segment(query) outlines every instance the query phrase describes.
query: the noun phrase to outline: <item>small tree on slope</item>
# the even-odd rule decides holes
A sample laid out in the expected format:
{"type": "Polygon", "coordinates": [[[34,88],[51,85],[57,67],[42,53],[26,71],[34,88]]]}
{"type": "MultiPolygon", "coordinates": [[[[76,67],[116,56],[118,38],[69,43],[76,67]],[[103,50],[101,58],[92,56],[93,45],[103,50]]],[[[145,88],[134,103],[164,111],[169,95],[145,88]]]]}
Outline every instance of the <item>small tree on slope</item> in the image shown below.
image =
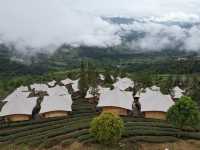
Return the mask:
{"type": "Polygon", "coordinates": [[[121,137],[122,133],[124,129],[124,124],[120,117],[114,115],[110,113],[103,113],[98,117],[94,118],[92,122],[91,123],[91,127],[90,132],[93,137],[100,143],[105,144],[112,144],[117,142],[121,137]]]}
{"type": "Polygon", "coordinates": [[[199,124],[200,119],[200,115],[199,113],[197,104],[189,97],[187,97],[183,96],[179,101],[168,110],[167,114],[167,118],[169,122],[180,128],[182,128],[186,126],[195,127],[199,124]]]}

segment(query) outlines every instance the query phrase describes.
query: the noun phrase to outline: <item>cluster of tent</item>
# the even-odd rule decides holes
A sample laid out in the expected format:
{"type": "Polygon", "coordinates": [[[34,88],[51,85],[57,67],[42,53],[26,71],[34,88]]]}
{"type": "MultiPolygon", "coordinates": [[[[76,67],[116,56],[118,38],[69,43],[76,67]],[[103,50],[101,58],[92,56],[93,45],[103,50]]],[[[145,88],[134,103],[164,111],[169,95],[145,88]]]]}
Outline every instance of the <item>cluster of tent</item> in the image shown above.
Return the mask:
{"type": "MultiPolygon", "coordinates": [[[[60,81],[59,84],[55,81],[52,81],[46,84],[33,84],[28,87],[22,86],[18,88],[4,99],[3,101],[6,102],[1,111],[0,116],[5,117],[7,121],[15,121],[30,120],[32,116],[32,113],[38,102],[38,98],[42,92],[42,100],[40,106],[39,115],[45,118],[54,117],[67,116],[68,112],[72,111],[72,104],[73,102],[71,94],[68,89],[68,85],[72,86],[73,92],[79,92],[78,83],[79,80],[72,80],[68,78],[67,79],[60,81]]],[[[138,100],[141,106],[141,111],[146,118],[152,118],[165,119],[166,113],[171,106],[175,104],[173,98],[178,99],[183,95],[184,91],[179,88],[180,87],[175,87],[171,95],[166,95],[162,94],[159,87],[153,86],[149,88],[141,89],[134,97],[132,91],[127,89],[134,88],[134,83],[131,79],[127,78],[120,78],[118,77],[112,88],[105,87],[99,86],[97,88],[96,94],[92,93],[93,88],[89,88],[85,97],[87,100],[97,99],[97,108],[99,108],[104,112],[108,112],[112,113],[116,115],[128,115],[128,113],[134,109],[133,105],[136,100],[138,100]]],[[[102,74],[101,76],[101,80],[105,80],[102,74]]]]}

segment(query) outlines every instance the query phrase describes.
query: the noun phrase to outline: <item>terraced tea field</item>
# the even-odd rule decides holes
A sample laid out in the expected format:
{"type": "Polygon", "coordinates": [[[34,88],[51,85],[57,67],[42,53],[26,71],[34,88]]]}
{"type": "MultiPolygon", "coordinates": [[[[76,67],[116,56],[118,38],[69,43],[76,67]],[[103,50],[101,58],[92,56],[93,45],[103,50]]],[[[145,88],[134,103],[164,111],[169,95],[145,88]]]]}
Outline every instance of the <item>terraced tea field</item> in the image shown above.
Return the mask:
{"type": "MultiPolygon", "coordinates": [[[[95,105],[89,103],[83,99],[78,99],[80,100],[75,100],[72,106],[73,110],[69,117],[44,119],[36,121],[28,121],[15,123],[5,124],[1,124],[0,131],[0,149],[5,149],[9,144],[20,145],[24,144],[35,148],[42,149],[51,147],[55,145],[61,145],[64,147],[76,141],[81,143],[85,143],[94,142],[93,136],[92,138],[89,133],[89,129],[90,123],[93,118],[99,114],[96,112],[95,105]]],[[[124,131],[122,140],[133,142],[141,141],[146,142],[162,143],[163,142],[173,142],[180,139],[195,139],[200,140],[200,133],[196,130],[184,131],[174,127],[170,124],[165,121],[156,120],[152,119],[136,118],[130,117],[123,117],[124,122],[126,130],[124,131]]]]}

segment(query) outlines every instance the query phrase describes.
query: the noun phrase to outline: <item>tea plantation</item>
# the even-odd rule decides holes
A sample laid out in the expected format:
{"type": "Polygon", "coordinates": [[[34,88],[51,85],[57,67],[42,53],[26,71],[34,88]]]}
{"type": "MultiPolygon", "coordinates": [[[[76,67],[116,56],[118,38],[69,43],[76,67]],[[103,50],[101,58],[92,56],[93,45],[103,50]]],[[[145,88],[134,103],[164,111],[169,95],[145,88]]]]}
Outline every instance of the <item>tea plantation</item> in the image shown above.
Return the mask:
{"type": "MultiPolygon", "coordinates": [[[[64,147],[69,145],[76,141],[82,143],[86,143],[95,142],[93,137],[90,136],[89,131],[90,123],[93,118],[100,113],[96,112],[95,104],[91,104],[87,101],[83,99],[78,99],[73,101],[72,110],[73,110],[69,117],[59,118],[54,118],[44,119],[36,121],[36,120],[22,122],[12,123],[7,123],[1,124],[0,129],[0,149],[3,149],[10,144],[19,145],[27,145],[35,148],[42,149],[51,147],[55,145],[61,145],[64,147]]],[[[123,117],[126,129],[123,134],[122,139],[127,141],[134,142],[140,141],[145,142],[161,143],[164,142],[172,142],[176,141],[180,139],[195,139],[200,140],[200,132],[196,129],[189,129],[181,130],[164,121],[152,119],[137,118],[129,117],[123,117]]]]}

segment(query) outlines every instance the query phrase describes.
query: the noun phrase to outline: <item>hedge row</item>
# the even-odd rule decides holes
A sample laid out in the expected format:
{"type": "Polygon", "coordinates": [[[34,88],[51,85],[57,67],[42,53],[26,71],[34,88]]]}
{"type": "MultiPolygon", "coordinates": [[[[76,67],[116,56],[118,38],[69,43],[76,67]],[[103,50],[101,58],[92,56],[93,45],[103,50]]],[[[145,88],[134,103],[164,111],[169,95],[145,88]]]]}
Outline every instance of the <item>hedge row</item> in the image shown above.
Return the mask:
{"type": "Polygon", "coordinates": [[[23,126],[36,124],[41,123],[49,122],[52,121],[56,121],[61,120],[67,118],[65,117],[59,117],[55,118],[46,118],[45,120],[45,118],[41,120],[33,120],[18,122],[9,123],[1,124],[0,126],[0,130],[8,128],[15,128],[23,126]]]}
{"type": "Polygon", "coordinates": [[[123,141],[136,142],[142,142],[157,143],[172,142],[174,142],[178,140],[178,138],[170,136],[136,136],[132,137],[123,139],[123,141]]]}
{"type": "Polygon", "coordinates": [[[143,130],[149,129],[158,131],[162,131],[175,132],[180,132],[181,130],[173,128],[160,127],[150,126],[125,126],[126,130],[130,130],[143,129],[141,130],[145,129],[143,130]]]}
{"type": "Polygon", "coordinates": [[[81,126],[83,124],[84,126],[85,122],[88,126],[91,119],[92,118],[86,118],[88,119],[84,119],[77,121],[67,122],[67,121],[61,124],[57,124],[50,126],[46,126],[43,128],[36,128],[31,130],[27,130],[23,132],[18,132],[15,134],[10,135],[3,137],[4,142],[5,141],[9,140],[13,140],[20,139],[21,137],[23,138],[27,136],[35,136],[39,134],[42,134],[52,132],[52,131],[61,129],[71,127],[81,126]]]}
{"type": "Polygon", "coordinates": [[[129,117],[125,116],[127,117],[122,117],[123,121],[126,122],[159,122],[167,124],[169,124],[167,121],[158,119],[145,118],[141,118],[129,117]]]}
{"type": "Polygon", "coordinates": [[[39,129],[40,128],[54,126],[59,126],[57,127],[64,125],[66,125],[66,123],[76,122],[77,121],[87,119],[91,119],[95,116],[93,115],[88,115],[87,117],[83,116],[84,117],[68,118],[62,120],[54,121],[53,121],[42,123],[43,124],[39,123],[34,125],[30,125],[23,127],[10,130],[4,130],[0,132],[0,136],[4,136],[11,135],[15,134],[19,132],[23,132],[29,130],[39,129]]]}
{"type": "Polygon", "coordinates": [[[129,129],[125,130],[124,134],[123,135],[124,137],[141,136],[168,136],[184,139],[195,139],[200,140],[200,133],[198,132],[188,132],[180,131],[174,132],[176,131],[171,131],[163,130],[162,128],[153,130],[154,129],[148,128],[143,127],[145,128],[141,128],[129,129]]]}

